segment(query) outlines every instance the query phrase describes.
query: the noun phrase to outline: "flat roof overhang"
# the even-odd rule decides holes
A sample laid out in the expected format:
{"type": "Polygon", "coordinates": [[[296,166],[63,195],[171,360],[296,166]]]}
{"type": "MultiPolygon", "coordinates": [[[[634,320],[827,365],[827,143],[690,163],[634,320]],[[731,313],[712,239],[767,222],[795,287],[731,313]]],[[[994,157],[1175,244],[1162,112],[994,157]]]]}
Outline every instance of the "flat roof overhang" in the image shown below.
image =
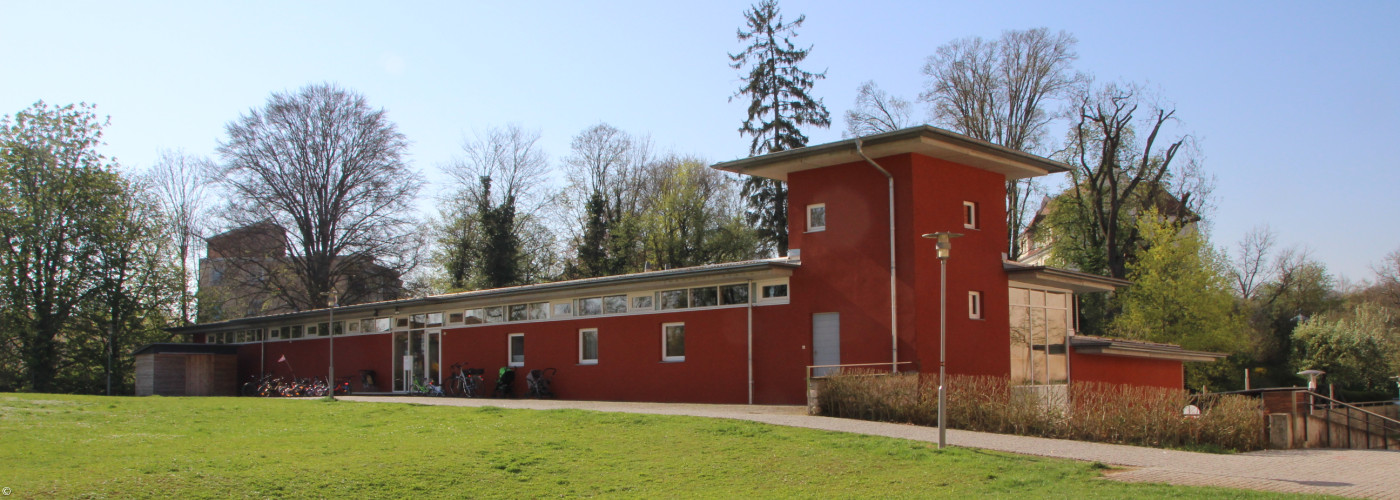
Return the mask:
{"type": "Polygon", "coordinates": [[[1168,360],[1187,362],[1212,362],[1227,357],[1227,354],[1203,351],[1187,350],[1175,345],[1076,335],[1070,338],[1070,346],[1076,353],[1083,354],[1168,360]]]}
{"type": "MultiPolygon", "coordinates": [[[[1020,179],[1070,171],[1069,165],[1042,157],[997,145],[943,129],[924,125],[859,138],[862,143],[862,150],[870,159],[908,153],[915,153],[1002,174],[1008,179],[1020,179]]],[[[713,168],[742,174],[786,181],[789,173],[848,163],[864,161],[856,151],[856,138],[715,164],[713,168]]]]}
{"type": "Polygon", "coordinates": [[[305,318],[325,317],[332,308],[336,315],[388,310],[406,313],[431,312],[424,307],[449,304],[466,309],[479,306],[498,304],[502,301],[543,301],[576,296],[582,293],[603,295],[635,291],[641,286],[675,285],[698,286],[748,280],[760,280],[789,277],[800,264],[780,258],[728,263],[592,278],[447,294],[319,309],[272,315],[243,318],[165,329],[172,334],[189,334],[219,331],[236,327],[305,318]]]}
{"type": "Polygon", "coordinates": [[[1078,293],[1089,293],[1113,291],[1118,288],[1127,286],[1132,283],[1126,280],[1076,271],[1045,266],[1025,266],[1014,263],[1008,262],[1002,265],[1012,286],[1018,283],[1040,287],[1068,290],[1078,293]]]}

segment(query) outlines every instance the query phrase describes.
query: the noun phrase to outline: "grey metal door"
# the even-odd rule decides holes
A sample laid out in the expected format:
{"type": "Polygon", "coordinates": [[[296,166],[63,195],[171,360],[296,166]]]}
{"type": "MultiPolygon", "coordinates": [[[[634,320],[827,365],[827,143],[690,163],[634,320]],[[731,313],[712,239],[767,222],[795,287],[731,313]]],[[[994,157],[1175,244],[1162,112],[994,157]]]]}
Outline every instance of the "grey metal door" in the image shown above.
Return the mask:
{"type": "MultiPolygon", "coordinates": [[[[819,313],[813,315],[813,364],[817,366],[841,364],[840,355],[840,338],[839,313],[819,313]]],[[[835,368],[818,368],[813,371],[813,376],[823,376],[838,370],[835,368]]]]}

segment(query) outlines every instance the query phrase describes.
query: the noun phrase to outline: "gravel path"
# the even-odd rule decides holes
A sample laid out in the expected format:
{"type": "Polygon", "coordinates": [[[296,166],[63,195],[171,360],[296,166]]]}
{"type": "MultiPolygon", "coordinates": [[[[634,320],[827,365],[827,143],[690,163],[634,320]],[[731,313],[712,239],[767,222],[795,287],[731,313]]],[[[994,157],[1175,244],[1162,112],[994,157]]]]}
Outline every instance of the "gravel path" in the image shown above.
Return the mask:
{"type": "MultiPolygon", "coordinates": [[[[1267,491],[1326,494],[1362,498],[1400,499],[1400,451],[1315,449],[1309,450],[1275,450],[1229,455],[1199,453],[1130,446],[986,433],[949,429],[946,436],[950,445],[1060,458],[1102,462],[1132,468],[1107,476],[1113,480],[1243,488],[1267,491]]],[[[786,426],[874,435],[931,442],[937,442],[937,428],[812,416],[801,406],[723,405],[542,400],[468,399],[386,396],[345,396],[341,400],[373,402],[408,402],[424,404],[462,406],[492,406],[521,409],[569,409],[738,419],[786,426]]]]}

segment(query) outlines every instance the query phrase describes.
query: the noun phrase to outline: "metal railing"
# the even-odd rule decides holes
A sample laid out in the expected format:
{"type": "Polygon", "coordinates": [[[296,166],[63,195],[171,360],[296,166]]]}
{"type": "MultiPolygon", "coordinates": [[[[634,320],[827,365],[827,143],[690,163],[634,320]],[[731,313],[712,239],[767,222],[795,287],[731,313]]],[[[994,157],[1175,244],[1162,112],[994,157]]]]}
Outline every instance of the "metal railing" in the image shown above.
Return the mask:
{"type": "MultiPolygon", "coordinates": [[[[1328,448],[1341,443],[1333,443],[1332,424],[1339,417],[1343,420],[1339,424],[1345,426],[1346,448],[1354,448],[1352,430],[1361,430],[1365,435],[1364,449],[1372,449],[1372,437],[1380,437],[1380,449],[1391,449],[1391,441],[1400,441],[1400,421],[1311,391],[1305,391],[1309,398],[1307,405],[1310,415],[1319,411],[1324,412],[1323,420],[1326,424],[1325,433],[1328,448]]],[[[1305,419],[1305,433],[1307,432],[1305,419]]]]}
{"type": "Polygon", "coordinates": [[[904,365],[913,364],[913,362],[906,361],[894,363],[890,362],[831,365],[812,365],[806,367],[806,376],[808,379],[825,377],[828,374],[818,375],[814,376],[814,371],[818,369],[834,368],[838,372],[848,368],[873,367],[890,367],[892,372],[897,371],[897,365],[904,365]]]}

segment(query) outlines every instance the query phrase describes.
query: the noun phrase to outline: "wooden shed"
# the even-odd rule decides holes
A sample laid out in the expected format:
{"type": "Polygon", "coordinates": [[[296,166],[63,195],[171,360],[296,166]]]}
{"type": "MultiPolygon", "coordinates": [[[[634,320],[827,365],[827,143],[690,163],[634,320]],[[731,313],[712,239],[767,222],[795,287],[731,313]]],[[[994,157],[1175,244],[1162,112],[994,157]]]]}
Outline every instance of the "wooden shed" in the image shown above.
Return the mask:
{"type": "Polygon", "coordinates": [[[144,346],[134,352],[136,379],[135,391],[138,396],[158,395],[167,396],[237,396],[237,345],[174,343],[159,343],[144,346]]]}

